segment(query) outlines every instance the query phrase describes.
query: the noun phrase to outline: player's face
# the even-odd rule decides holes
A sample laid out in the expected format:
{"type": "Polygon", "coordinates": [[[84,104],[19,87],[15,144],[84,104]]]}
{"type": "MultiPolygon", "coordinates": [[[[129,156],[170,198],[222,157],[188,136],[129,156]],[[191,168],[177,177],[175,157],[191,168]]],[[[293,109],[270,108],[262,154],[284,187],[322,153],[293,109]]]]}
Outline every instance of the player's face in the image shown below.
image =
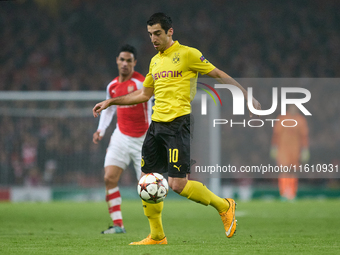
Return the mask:
{"type": "Polygon", "coordinates": [[[155,49],[161,52],[163,52],[168,48],[170,47],[172,42],[173,28],[170,28],[167,32],[167,33],[162,29],[160,24],[155,24],[151,26],[148,25],[147,28],[151,41],[153,44],[155,49]]]}
{"type": "Polygon", "coordinates": [[[135,66],[137,61],[135,59],[133,54],[129,52],[120,52],[119,56],[116,59],[116,61],[118,66],[118,70],[120,75],[127,76],[134,72],[134,66],[135,66]]]}

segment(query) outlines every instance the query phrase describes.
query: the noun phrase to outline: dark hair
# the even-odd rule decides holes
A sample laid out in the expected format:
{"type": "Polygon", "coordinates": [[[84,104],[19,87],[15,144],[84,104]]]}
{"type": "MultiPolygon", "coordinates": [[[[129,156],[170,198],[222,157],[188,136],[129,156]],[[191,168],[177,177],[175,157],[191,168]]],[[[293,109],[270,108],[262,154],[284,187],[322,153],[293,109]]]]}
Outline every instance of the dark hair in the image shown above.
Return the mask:
{"type": "Polygon", "coordinates": [[[120,49],[118,53],[118,57],[120,53],[123,52],[129,52],[133,54],[134,55],[134,59],[137,60],[137,50],[132,46],[128,44],[124,44],[126,45],[123,45],[120,49]]]}
{"type": "Polygon", "coordinates": [[[160,24],[162,29],[167,33],[170,28],[172,28],[172,21],[170,17],[163,13],[159,12],[152,15],[147,22],[147,25],[151,26],[156,24],[160,24]]]}

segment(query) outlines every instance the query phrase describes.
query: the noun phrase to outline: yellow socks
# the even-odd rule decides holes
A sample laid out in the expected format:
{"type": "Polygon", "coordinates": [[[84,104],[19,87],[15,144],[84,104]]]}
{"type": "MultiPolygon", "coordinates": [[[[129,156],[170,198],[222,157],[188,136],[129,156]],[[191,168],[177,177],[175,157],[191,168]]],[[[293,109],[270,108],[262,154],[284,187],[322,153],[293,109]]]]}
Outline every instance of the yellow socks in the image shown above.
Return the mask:
{"type": "Polygon", "coordinates": [[[148,218],[150,227],[151,234],[151,238],[155,240],[160,240],[164,238],[165,236],[163,229],[161,215],[163,208],[164,203],[162,202],[155,204],[148,203],[142,200],[143,205],[144,213],[148,218]]]}
{"type": "MultiPolygon", "coordinates": [[[[210,205],[214,207],[220,213],[229,209],[229,205],[226,200],[219,197],[212,192],[205,186],[201,182],[193,181],[189,180],[184,188],[180,194],[182,196],[186,197],[191,200],[204,205],[210,205]]],[[[165,236],[163,229],[161,215],[163,208],[164,203],[162,202],[155,204],[148,203],[142,200],[144,213],[148,217],[150,228],[151,234],[151,238],[155,240],[162,240],[165,236]]]]}
{"type": "Polygon", "coordinates": [[[182,196],[186,197],[191,200],[204,205],[210,205],[214,207],[219,213],[225,211],[229,210],[229,205],[226,201],[226,200],[219,197],[209,190],[206,186],[201,183],[196,181],[188,180],[188,181],[186,185],[180,194],[182,196]]]}

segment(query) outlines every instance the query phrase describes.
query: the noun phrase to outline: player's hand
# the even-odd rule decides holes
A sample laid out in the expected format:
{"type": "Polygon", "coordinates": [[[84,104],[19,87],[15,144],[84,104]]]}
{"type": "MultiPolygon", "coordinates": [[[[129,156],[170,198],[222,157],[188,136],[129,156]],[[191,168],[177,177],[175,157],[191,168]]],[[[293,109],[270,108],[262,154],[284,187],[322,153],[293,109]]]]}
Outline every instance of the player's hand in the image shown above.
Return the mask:
{"type": "Polygon", "coordinates": [[[96,144],[98,144],[98,140],[99,141],[104,137],[100,136],[100,131],[96,131],[93,135],[93,142],[96,144]]]}
{"type": "Polygon", "coordinates": [[[303,148],[300,155],[300,159],[301,163],[305,163],[304,164],[308,162],[310,158],[310,153],[308,148],[303,148]]]}
{"type": "MultiPolygon", "coordinates": [[[[253,97],[252,101],[253,107],[257,110],[261,110],[261,104],[253,97]]],[[[250,110],[249,112],[249,116],[252,117],[253,117],[253,114],[250,110]]],[[[255,115],[259,117],[261,116],[257,115],[255,115]]],[[[249,108],[248,109],[249,111],[249,108]]]]}
{"type": "Polygon", "coordinates": [[[103,101],[99,103],[97,103],[94,107],[92,111],[93,111],[93,115],[94,117],[98,117],[100,115],[101,111],[109,107],[110,106],[108,100],[104,100],[106,101],[103,101]]]}

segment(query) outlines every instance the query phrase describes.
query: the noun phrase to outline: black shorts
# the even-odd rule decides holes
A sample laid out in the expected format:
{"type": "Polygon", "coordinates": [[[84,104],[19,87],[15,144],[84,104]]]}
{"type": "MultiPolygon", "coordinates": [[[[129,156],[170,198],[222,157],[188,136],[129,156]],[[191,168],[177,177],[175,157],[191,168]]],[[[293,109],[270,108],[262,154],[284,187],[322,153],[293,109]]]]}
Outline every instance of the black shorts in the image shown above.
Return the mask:
{"type": "Polygon", "coordinates": [[[168,172],[168,177],[177,177],[182,178],[186,177],[186,174],[190,173],[190,115],[185,115],[177,118],[170,122],[158,122],[152,121],[145,138],[142,149],[142,172],[147,173],[157,172],[158,173],[163,173],[168,172]]]}

